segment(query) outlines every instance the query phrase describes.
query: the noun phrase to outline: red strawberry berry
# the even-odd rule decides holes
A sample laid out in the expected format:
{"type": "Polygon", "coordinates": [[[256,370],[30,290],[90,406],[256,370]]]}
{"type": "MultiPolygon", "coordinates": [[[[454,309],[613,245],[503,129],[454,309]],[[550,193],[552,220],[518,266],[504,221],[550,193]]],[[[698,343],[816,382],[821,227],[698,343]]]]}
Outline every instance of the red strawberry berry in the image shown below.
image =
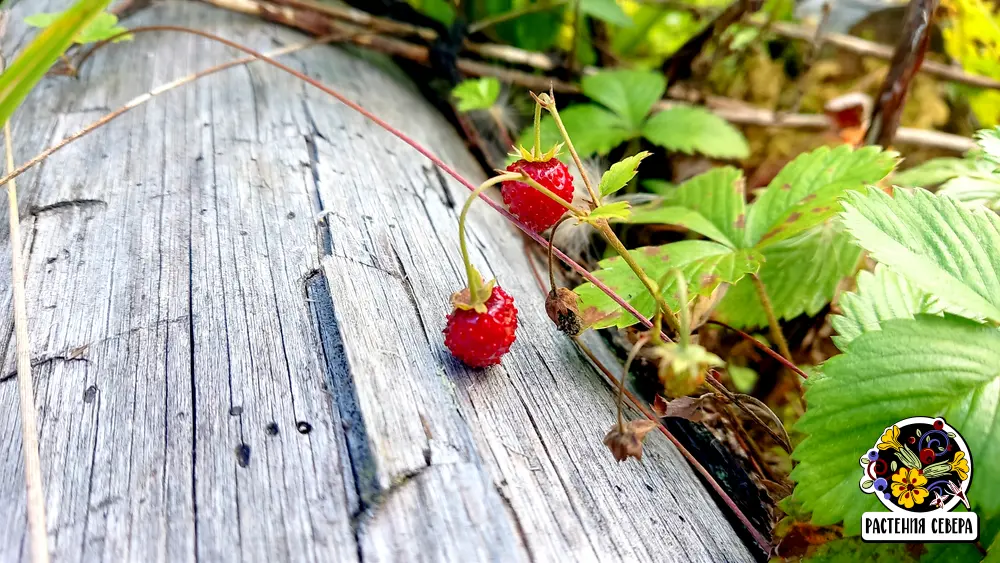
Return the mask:
{"type": "MultiPolygon", "coordinates": [[[[554,225],[566,211],[564,207],[525,182],[507,181],[502,183],[501,189],[503,201],[508,205],[510,212],[535,232],[542,232],[554,225]]],[[[523,172],[541,185],[568,202],[572,202],[574,190],[573,178],[565,164],[554,157],[547,160],[535,161],[521,159],[508,166],[506,170],[510,172],[523,172]]]]}
{"type": "Polygon", "coordinates": [[[485,367],[500,363],[502,356],[508,352],[515,339],[515,333],[517,326],[517,310],[512,297],[499,286],[495,286],[485,304],[487,311],[481,314],[476,311],[456,308],[448,317],[444,332],[446,345],[453,355],[470,367],[485,367]]]}

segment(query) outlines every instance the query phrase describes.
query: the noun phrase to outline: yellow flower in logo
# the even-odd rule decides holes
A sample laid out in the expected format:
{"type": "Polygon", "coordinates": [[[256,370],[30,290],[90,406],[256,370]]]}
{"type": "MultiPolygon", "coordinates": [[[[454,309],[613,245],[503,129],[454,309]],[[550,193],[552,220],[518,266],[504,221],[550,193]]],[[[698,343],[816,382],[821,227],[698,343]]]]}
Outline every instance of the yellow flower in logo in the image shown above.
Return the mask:
{"type": "Polygon", "coordinates": [[[968,462],[963,451],[958,451],[954,458],[950,463],[951,470],[956,472],[961,480],[965,481],[968,477],[969,469],[968,462]]]}
{"type": "Polygon", "coordinates": [[[886,429],[885,433],[880,437],[880,441],[877,445],[878,449],[882,450],[891,449],[901,449],[902,447],[898,441],[898,437],[900,433],[899,427],[894,425],[890,428],[886,429]]]}
{"type": "Polygon", "coordinates": [[[898,501],[900,505],[907,509],[911,508],[916,504],[922,504],[928,495],[928,491],[922,486],[927,484],[928,480],[916,469],[903,467],[896,473],[892,475],[892,480],[891,491],[893,496],[898,497],[898,501]]]}

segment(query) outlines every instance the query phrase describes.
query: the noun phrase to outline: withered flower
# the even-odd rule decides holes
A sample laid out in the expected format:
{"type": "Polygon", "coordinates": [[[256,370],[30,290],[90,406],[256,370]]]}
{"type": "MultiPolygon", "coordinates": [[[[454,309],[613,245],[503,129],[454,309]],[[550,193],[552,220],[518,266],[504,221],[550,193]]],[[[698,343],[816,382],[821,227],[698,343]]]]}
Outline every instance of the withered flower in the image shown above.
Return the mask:
{"type": "Polygon", "coordinates": [[[604,438],[604,443],[612,453],[617,461],[621,462],[631,457],[641,460],[643,452],[643,440],[648,433],[657,427],[657,423],[649,420],[635,420],[624,424],[616,423],[604,438]]]}
{"type": "Polygon", "coordinates": [[[578,336],[583,330],[583,324],[577,304],[577,295],[572,291],[564,287],[559,287],[549,293],[546,299],[545,308],[549,317],[560,331],[570,336],[578,336]]]}

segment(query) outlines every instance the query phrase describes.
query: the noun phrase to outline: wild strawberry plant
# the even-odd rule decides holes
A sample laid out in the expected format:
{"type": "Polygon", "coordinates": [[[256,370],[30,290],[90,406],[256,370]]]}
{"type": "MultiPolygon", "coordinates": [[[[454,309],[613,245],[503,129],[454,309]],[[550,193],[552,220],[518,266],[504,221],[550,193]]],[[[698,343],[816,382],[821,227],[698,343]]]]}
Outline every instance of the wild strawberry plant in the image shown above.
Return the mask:
{"type": "MultiPolygon", "coordinates": [[[[574,104],[561,111],[562,120],[580,155],[584,157],[596,154],[604,156],[623,143],[643,139],[666,150],[690,154],[697,153],[716,158],[737,159],[749,156],[749,146],[740,132],[724,120],[703,108],[679,104],[660,111],[654,111],[655,104],[660,101],[666,90],[666,81],[661,74],[649,71],[633,70],[612,70],[585,76],[581,81],[581,91],[595,103],[574,104]]],[[[561,141],[562,135],[550,115],[541,123],[541,140],[546,147],[561,141]]],[[[534,130],[528,130],[522,136],[522,144],[529,143],[534,130]]]]}
{"type": "MultiPolygon", "coordinates": [[[[804,437],[793,451],[795,491],[783,503],[788,514],[819,527],[843,523],[843,535],[857,534],[858,515],[871,504],[871,497],[856,494],[856,453],[868,447],[867,428],[881,427],[917,412],[944,416],[959,425],[976,456],[980,481],[1000,483],[1000,274],[1000,219],[985,207],[990,197],[966,197],[971,179],[997,183],[997,132],[980,133],[980,151],[964,160],[941,193],[896,189],[891,196],[875,186],[896,166],[898,155],[875,147],[819,149],[796,158],[748,203],[742,171],[728,167],[716,168],[676,187],[664,188],[660,201],[633,209],[625,201],[604,201],[630,182],[649,153],[639,152],[612,165],[594,187],[580,163],[581,154],[605,154],[620,143],[641,138],[670,150],[737,155],[714,145],[726,134],[685,135],[684,112],[671,116],[674,129],[654,123],[674,110],[648,115],[666,86],[636,72],[615,72],[585,78],[583,91],[598,104],[573,105],[561,115],[552,96],[538,95],[531,149],[517,148],[512,166],[474,190],[459,218],[459,239],[467,270],[467,287],[455,293],[444,336],[445,345],[466,365],[484,367],[500,363],[516,339],[517,313],[513,298],[492,280],[486,283],[468,260],[463,226],[469,207],[488,188],[498,185],[514,220],[534,236],[569,220],[594,227],[618,256],[606,260],[574,293],[552,284],[545,307],[559,329],[575,338],[584,328],[625,327],[641,322],[652,329],[638,334],[625,362],[625,374],[640,353],[653,361],[666,395],[682,398],[709,384],[730,401],[740,401],[706,374],[725,363],[693,340],[692,330],[711,314],[741,326],[770,325],[775,342],[782,347],[780,320],[814,313],[834,299],[837,285],[860,268],[863,250],[880,265],[857,275],[857,290],[842,296],[832,322],[841,354],[812,370],[805,397],[809,407],[795,427],[804,437]],[[629,250],[619,241],[612,224],[670,223],[704,239],[629,250]],[[571,174],[558,156],[562,142],[590,196],[582,205],[571,200],[571,174]],[[569,118],[574,109],[608,126],[601,138],[569,118]]],[[[619,416],[603,439],[616,459],[641,458],[643,438],[658,425],[650,420],[625,421],[621,410],[625,376],[618,381],[619,416]]],[[[984,518],[982,546],[963,546],[995,555],[1000,516],[1000,493],[978,488],[972,505],[984,518]]],[[[482,81],[455,92],[467,111],[495,106],[500,84],[482,81]]],[[[830,542],[819,555],[834,558],[859,555],[855,543],[830,542]]],[[[0,79],[4,109],[20,90],[6,72],[0,79]]],[[[60,38],[62,49],[83,36],[74,32],[60,38]]],[[[70,16],[84,22],[82,12],[72,11],[54,24],[58,28],[70,16]]],[[[689,125],[700,132],[712,131],[711,121],[689,125]]],[[[874,554],[908,556],[891,546],[874,554]]],[[[62,50],[45,51],[50,66],[62,50]]],[[[927,554],[932,560],[943,553],[932,545],[927,554]]]]}

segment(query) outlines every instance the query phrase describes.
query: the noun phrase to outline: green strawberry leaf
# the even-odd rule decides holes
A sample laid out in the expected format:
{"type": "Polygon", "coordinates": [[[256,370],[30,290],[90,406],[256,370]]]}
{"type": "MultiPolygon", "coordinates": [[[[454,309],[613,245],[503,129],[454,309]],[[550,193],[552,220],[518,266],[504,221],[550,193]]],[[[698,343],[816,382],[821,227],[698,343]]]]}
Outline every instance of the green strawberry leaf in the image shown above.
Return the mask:
{"type": "Polygon", "coordinates": [[[1000,175],[991,175],[987,177],[975,177],[971,176],[955,178],[945,183],[937,190],[937,194],[951,197],[969,207],[981,206],[1000,213],[1000,175]]]}
{"type": "Polygon", "coordinates": [[[484,77],[484,78],[464,80],[452,90],[452,95],[456,98],[458,111],[463,113],[475,110],[489,110],[496,102],[500,92],[500,83],[495,77],[484,77]]]}
{"type": "Polygon", "coordinates": [[[633,25],[632,20],[618,4],[615,0],[580,0],[579,5],[580,11],[585,14],[594,18],[619,27],[628,27],[633,25]]]}
{"type": "Polygon", "coordinates": [[[699,153],[713,158],[740,159],[749,157],[749,146],[742,133],[720,117],[700,107],[679,105],[657,113],[647,120],[642,128],[642,135],[652,143],[668,150],[690,154],[699,153]]]}
{"type": "MultiPolygon", "coordinates": [[[[860,533],[861,513],[880,505],[874,495],[865,495],[858,489],[859,457],[871,447],[885,427],[912,416],[942,416],[963,435],[975,461],[975,483],[1000,483],[1000,330],[954,316],[943,317],[919,315],[912,319],[895,319],[882,322],[881,330],[863,333],[849,343],[845,352],[826,361],[821,375],[809,378],[805,397],[809,408],[797,423],[795,429],[807,435],[792,454],[799,463],[790,475],[797,484],[792,495],[812,514],[813,525],[829,525],[843,520],[846,536],[860,533]]],[[[973,485],[969,495],[975,509],[995,514],[1000,508],[1000,489],[973,485]]]]}
{"type": "Polygon", "coordinates": [[[592,222],[599,219],[610,219],[627,220],[631,212],[629,202],[625,201],[621,201],[612,203],[605,204],[591,210],[587,218],[588,222],[592,222]]]}
{"type": "Polygon", "coordinates": [[[629,222],[635,224],[671,224],[684,227],[732,248],[746,247],[743,226],[746,216],[745,191],[745,181],[740,170],[730,167],[719,167],[694,177],[674,189],[659,202],[635,208],[629,222]]]}
{"type": "MultiPolygon", "coordinates": [[[[95,16],[91,22],[74,36],[74,43],[85,44],[99,42],[126,31],[126,28],[118,25],[118,19],[116,15],[106,12],[101,12],[95,16]]],[[[44,29],[56,22],[65,12],[40,13],[25,17],[24,22],[30,26],[44,29]]],[[[112,42],[131,40],[131,34],[118,37],[112,42]]]]}
{"type": "MultiPolygon", "coordinates": [[[[759,257],[754,250],[734,250],[723,245],[708,241],[683,241],[661,246],[646,247],[630,250],[630,254],[649,276],[658,281],[662,293],[670,308],[678,308],[675,276],[665,276],[674,268],[680,269],[688,283],[689,299],[709,296],[723,283],[734,284],[747,274],[755,272],[759,266],[759,257]]],[[[651,316],[656,310],[655,302],[636,275],[621,257],[616,256],[599,262],[600,269],[594,272],[595,276],[607,285],[645,316],[651,316]]],[[[585,318],[599,320],[590,328],[627,327],[639,322],[634,316],[624,311],[602,291],[588,281],[575,289],[580,299],[578,307],[585,318]]]]}
{"type": "MultiPolygon", "coordinates": [[[[625,121],[615,113],[595,104],[577,104],[560,111],[560,116],[580,157],[586,158],[595,154],[603,156],[622,143],[634,137],[625,121]]],[[[558,128],[550,115],[546,115],[542,120],[540,126],[542,150],[547,150],[563,140],[558,128]]],[[[518,140],[519,146],[530,147],[534,144],[533,127],[527,127],[518,140]]],[[[571,158],[568,150],[563,150],[558,158],[567,161],[571,158]]]]}
{"type": "Polygon", "coordinates": [[[826,220],[840,210],[837,198],[846,191],[861,189],[884,178],[898,162],[898,154],[875,147],[866,147],[854,150],[847,144],[834,148],[824,147],[800,155],[782,169],[750,208],[747,219],[747,242],[761,248],[792,237],[826,220]]]}
{"type": "Polygon", "coordinates": [[[949,157],[944,157],[927,161],[919,165],[894,174],[890,180],[893,185],[905,187],[920,187],[929,188],[953,179],[966,176],[989,177],[992,167],[978,160],[949,157]]]}
{"type": "MultiPolygon", "coordinates": [[[[829,220],[821,226],[810,230],[796,237],[764,248],[761,252],[765,260],[758,274],[767,290],[777,317],[784,320],[792,319],[802,314],[815,315],[832,300],[841,281],[854,273],[862,252],[837,221],[829,220]]],[[[744,279],[728,291],[716,310],[718,319],[740,328],[767,326],[767,317],[760,303],[754,285],[750,279],[744,279]]]]}
{"type": "Polygon", "coordinates": [[[968,209],[949,197],[934,195],[922,189],[913,190],[897,189],[893,198],[878,189],[870,189],[867,194],[851,191],[844,199],[844,224],[860,245],[876,259],[905,277],[915,286],[934,295],[947,304],[977,314],[995,322],[1000,322],[1000,217],[984,208],[968,209]]]}
{"type": "Polygon", "coordinates": [[[636,175],[638,167],[642,160],[651,155],[651,153],[643,151],[635,155],[627,157],[616,163],[611,166],[608,171],[603,174],[599,186],[601,195],[605,196],[616,192],[627,185],[630,180],[636,175]]]}
{"type": "Polygon", "coordinates": [[[880,330],[882,322],[894,319],[911,319],[918,314],[938,314],[941,308],[933,297],[915,288],[904,278],[895,273],[883,264],[878,264],[873,272],[863,271],[858,274],[856,292],[843,294],[838,303],[843,314],[831,316],[831,324],[838,334],[832,338],[839,349],[844,350],[851,341],[862,333],[880,330]]]}
{"type": "MultiPolygon", "coordinates": [[[[660,73],[642,70],[616,70],[612,71],[603,71],[584,77],[581,82],[582,91],[586,96],[610,109],[618,115],[632,135],[637,135],[641,129],[642,125],[653,106],[663,95],[666,89],[666,81],[660,73]]],[[[594,130],[599,128],[593,124],[589,124],[594,130]]],[[[577,139],[573,138],[575,144],[577,139]]]]}

